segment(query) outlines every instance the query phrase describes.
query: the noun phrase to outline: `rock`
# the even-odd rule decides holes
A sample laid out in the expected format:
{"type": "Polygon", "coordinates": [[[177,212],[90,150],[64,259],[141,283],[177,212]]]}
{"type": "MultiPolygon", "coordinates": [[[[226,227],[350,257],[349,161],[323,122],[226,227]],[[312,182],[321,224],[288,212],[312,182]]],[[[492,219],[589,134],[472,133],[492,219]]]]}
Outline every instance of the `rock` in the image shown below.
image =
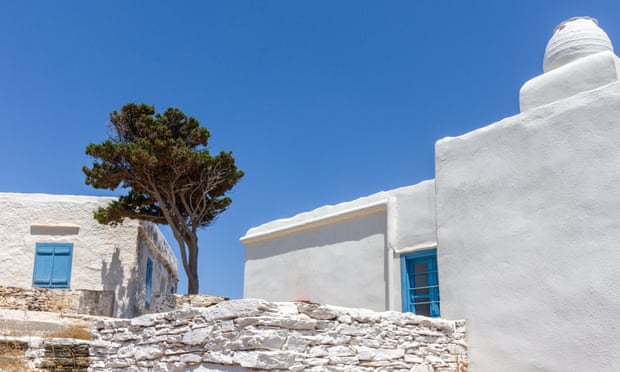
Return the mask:
{"type": "Polygon", "coordinates": [[[141,347],[136,350],[134,355],[136,360],[152,360],[164,355],[164,352],[158,347],[151,346],[147,346],[145,347],[141,347]]]}
{"type": "Polygon", "coordinates": [[[199,345],[205,343],[211,334],[213,327],[203,327],[205,328],[200,328],[192,330],[187,333],[183,336],[182,342],[189,345],[199,345]]]}
{"type": "Polygon", "coordinates": [[[298,311],[302,313],[306,314],[312,318],[316,319],[325,320],[330,320],[335,319],[341,314],[337,311],[328,307],[313,303],[303,303],[299,302],[301,303],[296,303],[298,311]]]}
{"type": "MultiPolygon", "coordinates": [[[[105,321],[92,330],[94,341],[90,342],[91,365],[98,369],[119,370],[139,370],[149,368],[160,371],[240,371],[248,369],[270,371],[339,371],[414,370],[419,367],[452,370],[467,363],[467,346],[464,333],[465,325],[462,321],[454,322],[395,312],[374,312],[363,309],[352,309],[308,303],[275,303],[251,299],[227,301],[205,308],[187,308],[164,314],[152,314],[131,320],[105,321]]],[[[34,359],[40,358],[37,353],[28,351],[27,355],[34,359]]]]}
{"type": "Polygon", "coordinates": [[[355,355],[355,350],[353,350],[353,348],[347,346],[343,346],[339,345],[340,346],[334,346],[327,349],[327,352],[330,357],[335,356],[350,356],[355,355]]]}
{"type": "Polygon", "coordinates": [[[219,364],[228,365],[233,364],[233,358],[229,355],[227,355],[221,352],[212,352],[210,351],[202,355],[204,356],[201,358],[206,362],[219,364]]]}
{"type": "Polygon", "coordinates": [[[376,351],[375,360],[390,360],[399,359],[403,358],[405,353],[403,349],[377,349],[376,351]]]}
{"type": "Polygon", "coordinates": [[[194,354],[183,354],[185,355],[181,355],[179,360],[181,363],[192,364],[200,363],[202,361],[202,357],[200,355],[194,354]]]}

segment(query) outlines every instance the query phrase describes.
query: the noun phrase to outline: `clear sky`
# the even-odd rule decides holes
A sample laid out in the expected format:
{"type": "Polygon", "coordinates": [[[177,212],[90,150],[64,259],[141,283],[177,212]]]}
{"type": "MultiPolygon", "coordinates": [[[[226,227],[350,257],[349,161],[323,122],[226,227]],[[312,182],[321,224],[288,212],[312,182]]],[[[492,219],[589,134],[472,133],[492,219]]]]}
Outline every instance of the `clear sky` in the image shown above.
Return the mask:
{"type": "MultiPolygon", "coordinates": [[[[593,15],[612,40],[620,43],[620,1],[378,1],[351,0],[347,1],[27,1],[1,2],[0,16],[0,192],[106,195],[120,195],[86,187],[81,167],[92,162],[84,153],[85,145],[106,139],[108,114],[129,101],[153,104],[159,112],[172,105],[195,117],[211,131],[211,151],[231,150],[246,175],[231,194],[233,205],[216,223],[199,234],[201,292],[238,298],[242,296],[244,249],[239,239],[251,227],[311,209],[434,178],[434,142],[442,137],[458,135],[518,113],[518,93],[522,83],[541,73],[543,52],[555,26],[570,16],[593,15]]],[[[181,267],[181,293],[187,288],[181,267]]]]}

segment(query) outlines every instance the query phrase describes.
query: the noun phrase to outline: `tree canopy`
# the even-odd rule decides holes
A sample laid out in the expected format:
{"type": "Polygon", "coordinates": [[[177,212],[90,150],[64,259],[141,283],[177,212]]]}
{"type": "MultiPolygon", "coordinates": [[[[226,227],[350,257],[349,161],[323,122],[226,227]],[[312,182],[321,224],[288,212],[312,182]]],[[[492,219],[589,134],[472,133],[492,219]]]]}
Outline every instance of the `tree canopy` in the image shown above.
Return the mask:
{"type": "Polygon", "coordinates": [[[223,151],[213,157],[207,148],[210,132],[200,125],[197,119],[187,116],[177,108],[169,108],[162,114],[156,113],[153,106],[131,103],[122,107],[121,112],[113,111],[110,115],[110,127],[114,133],[101,144],[89,144],[86,148],[86,153],[95,159],[91,168],[83,166],[87,184],[100,189],[128,189],[128,193],[107,206],[96,211],[94,216],[101,224],[121,224],[124,218],[133,218],[169,225],[179,246],[183,266],[188,278],[188,294],[195,294],[199,291],[198,270],[198,229],[209,225],[230,206],[232,199],[226,195],[243,176],[243,172],[237,169],[232,153],[223,151]]]}

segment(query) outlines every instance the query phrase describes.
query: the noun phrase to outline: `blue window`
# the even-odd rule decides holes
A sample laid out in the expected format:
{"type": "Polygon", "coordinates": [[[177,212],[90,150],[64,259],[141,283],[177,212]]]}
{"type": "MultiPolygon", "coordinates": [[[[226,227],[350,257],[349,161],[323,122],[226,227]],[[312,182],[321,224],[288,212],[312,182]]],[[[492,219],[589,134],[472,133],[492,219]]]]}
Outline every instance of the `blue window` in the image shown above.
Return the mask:
{"type": "Polygon", "coordinates": [[[145,302],[145,307],[148,311],[150,309],[151,299],[152,276],[153,264],[152,260],[148,257],[147,259],[146,275],[146,279],[145,302]]]}
{"type": "Polygon", "coordinates": [[[70,284],[72,260],[72,253],[73,245],[70,243],[37,243],[35,250],[35,257],[33,279],[33,287],[52,288],[69,288],[70,284]]]}
{"type": "Polygon", "coordinates": [[[440,304],[438,280],[436,250],[434,249],[409,254],[401,256],[402,307],[403,311],[410,312],[420,315],[435,317],[440,317],[440,304]]]}

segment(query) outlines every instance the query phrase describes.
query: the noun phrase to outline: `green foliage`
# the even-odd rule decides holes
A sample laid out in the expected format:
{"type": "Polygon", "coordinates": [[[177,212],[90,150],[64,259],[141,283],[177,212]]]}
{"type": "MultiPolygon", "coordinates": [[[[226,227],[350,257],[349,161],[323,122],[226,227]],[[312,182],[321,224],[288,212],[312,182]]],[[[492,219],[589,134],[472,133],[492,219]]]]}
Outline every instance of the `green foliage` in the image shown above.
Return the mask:
{"type": "Polygon", "coordinates": [[[86,153],[96,159],[91,168],[84,166],[83,170],[86,175],[86,183],[96,188],[113,190],[121,188],[129,189],[128,193],[106,207],[96,211],[95,217],[101,224],[121,224],[124,218],[137,218],[160,224],[170,225],[182,251],[183,264],[190,278],[198,268],[193,268],[192,257],[197,255],[197,228],[208,226],[217,216],[228,208],[232,201],[226,194],[243,177],[243,172],[238,170],[231,152],[222,152],[212,157],[207,147],[210,134],[195,118],[189,117],[177,109],[169,108],[162,114],[156,113],[153,106],[132,103],[123,106],[120,112],[115,111],[110,114],[110,126],[113,131],[113,136],[100,144],[88,144],[86,153]]]}

